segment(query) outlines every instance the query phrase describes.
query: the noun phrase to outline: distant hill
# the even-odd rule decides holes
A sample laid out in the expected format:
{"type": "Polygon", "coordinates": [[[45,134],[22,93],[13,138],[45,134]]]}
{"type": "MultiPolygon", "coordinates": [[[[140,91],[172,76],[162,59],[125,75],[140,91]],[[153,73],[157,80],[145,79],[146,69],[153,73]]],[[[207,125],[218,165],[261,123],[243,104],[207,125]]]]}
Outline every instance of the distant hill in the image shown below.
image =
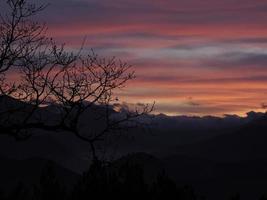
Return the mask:
{"type": "MultiPolygon", "coordinates": [[[[115,138],[111,147],[107,149],[107,158],[111,157],[114,159],[129,153],[140,152],[146,152],[158,156],[164,157],[172,154],[183,153],[187,155],[198,156],[203,157],[208,159],[212,157],[219,158],[231,158],[240,157],[239,152],[244,152],[244,150],[237,151],[242,147],[237,147],[240,141],[240,137],[237,132],[251,123],[256,120],[262,117],[263,113],[250,112],[247,117],[239,117],[235,115],[228,115],[222,118],[209,116],[203,117],[174,116],[172,117],[161,114],[154,117],[149,127],[132,129],[121,134],[127,136],[115,138]],[[233,153],[231,149],[237,148],[233,153]],[[227,141],[231,143],[225,145],[227,141]]],[[[90,149],[88,144],[79,140],[71,134],[60,133],[56,132],[47,132],[40,130],[35,130],[34,136],[27,141],[17,142],[13,138],[0,135],[0,152],[6,157],[13,159],[28,159],[34,157],[49,159],[59,163],[71,170],[81,173],[88,168],[90,157],[90,149]]],[[[96,120],[94,113],[89,110],[84,114],[80,124],[81,130],[86,134],[90,134],[90,132],[99,131],[103,126],[101,120],[96,120]]],[[[19,107],[31,107],[29,105],[7,96],[0,96],[0,109],[7,109],[19,107]]],[[[57,105],[50,105],[39,109],[38,111],[44,119],[50,119],[47,123],[51,123],[58,118],[57,105]]],[[[257,140],[262,143],[265,138],[257,140]]],[[[245,143],[243,149],[248,150],[245,143]]],[[[256,153],[260,156],[261,149],[256,153]]],[[[243,154],[245,158],[249,154],[243,154]]],[[[101,112],[101,108],[96,110],[101,112]]],[[[249,136],[246,140],[250,141],[249,136]]],[[[253,151],[250,156],[253,157],[253,151]]]]}
{"type": "Polygon", "coordinates": [[[232,194],[239,192],[241,195],[241,199],[247,200],[259,198],[262,194],[266,193],[267,177],[267,116],[264,115],[248,123],[235,132],[228,134],[224,134],[202,142],[177,147],[175,153],[164,158],[165,168],[179,184],[192,184],[197,191],[209,197],[209,199],[226,199],[232,194]],[[223,195],[218,197],[218,193],[223,195]]]}
{"type": "MultiPolygon", "coordinates": [[[[200,193],[212,200],[216,197],[216,200],[226,199],[237,192],[241,192],[241,199],[250,200],[266,192],[267,178],[267,115],[263,113],[249,112],[245,118],[234,115],[227,115],[221,118],[212,116],[200,117],[176,116],[172,117],[161,114],[154,116],[152,123],[144,129],[140,127],[121,133],[128,137],[119,137],[114,139],[114,145],[106,150],[107,158],[112,158],[114,167],[118,167],[127,162],[135,163],[144,167],[145,176],[148,181],[153,179],[159,171],[164,171],[180,185],[188,184],[193,186],[200,193]],[[118,147],[114,151],[113,147],[118,147]]],[[[55,164],[57,172],[64,182],[71,182],[89,168],[90,162],[90,149],[88,145],[70,134],[37,130],[33,137],[23,142],[16,142],[13,137],[0,136],[0,176],[4,180],[0,184],[6,182],[8,186],[14,184],[20,179],[29,182],[36,182],[48,160],[52,160],[55,164]],[[71,177],[64,181],[64,177],[71,177]]],[[[80,125],[85,134],[91,131],[99,131],[103,126],[101,120],[96,120],[93,112],[89,111],[83,115],[80,125]]],[[[45,118],[49,118],[49,124],[58,118],[57,104],[41,108],[37,112],[45,118]]],[[[8,97],[0,98],[0,111],[25,104],[8,97]]],[[[97,110],[101,113],[101,108],[97,110]]]]}
{"type": "Polygon", "coordinates": [[[253,160],[230,162],[216,162],[202,158],[178,155],[173,155],[161,160],[164,162],[165,169],[168,173],[180,186],[185,185],[191,185],[199,195],[206,196],[208,200],[223,200],[228,199],[235,194],[239,193],[242,200],[259,199],[264,194],[266,194],[267,176],[267,160],[253,160]]]}
{"type": "Polygon", "coordinates": [[[5,158],[1,156],[0,159],[0,188],[6,191],[10,191],[8,190],[15,188],[19,183],[23,183],[27,186],[30,186],[34,184],[38,184],[41,176],[49,165],[53,167],[53,170],[58,180],[67,187],[72,187],[76,183],[80,176],[72,171],[69,170],[54,162],[45,159],[39,158],[34,158],[22,160],[16,160],[5,158]]]}
{"type": "Polygon", "coordinates": [[[238,161],[256,159],[267,159],[267,144],[266,146],[267,138],[267,114],[261,117],[250,122],[239,128],[236,132],[229,134],[224,134],[202,142],[190,145],[176,147],[176,153],[183,154],[200,157],[212,160],[221,161],[238,161]]]}

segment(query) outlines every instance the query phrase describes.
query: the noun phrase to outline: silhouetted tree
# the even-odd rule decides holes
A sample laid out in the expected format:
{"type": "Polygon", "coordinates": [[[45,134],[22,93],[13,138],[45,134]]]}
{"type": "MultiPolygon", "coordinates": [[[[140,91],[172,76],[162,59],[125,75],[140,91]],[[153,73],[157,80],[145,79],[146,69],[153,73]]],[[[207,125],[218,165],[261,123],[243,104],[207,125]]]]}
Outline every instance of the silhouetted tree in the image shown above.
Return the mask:
{"type": "Polygon", "coordinates": [[[94,199],[108,199],[106,198],[121,200],[127,199],[131,200],[142,199],[158,200],[159,199],[192,200],[196,200],[197,198],[192,188],[190,187],[185,187],[179,188],[174,181],[169,178],[165,173],[160,173],[157,178],[152,184],[146,183],[143,168],[142,166],[127,162],[116,167],[103,163],[97,166],[95,163],[92,164],[89,171],[85,173],[83,177],[75,187],[72,195],[70,199],[81,200],[85,200],[89,198],[94,199]]]}
{"type": "Polygon", "coordinates": [[[159,174],[155,182],[153,183],[151,191],[151,196],[153,200],[166,199],[172,199],[191,200],[196,200],[197,198],[192,187],[188,186],[180,188],[178,187],[177,186],[175,182],[167,176],[165,172],[159,174]]]}
{"type": "Polygon", "coordinates": [[[65,194],[65,190],[63,185],[58,180],[54,171],[54,164],[52,163],[48,163],[43,172],[40,178],[40,183],[34,187],[34,193],[33,198],[36,200],[44,200],[59,199],[63,200],[66,198],[65,194]]]}
{"type": "Polygon", "coordinates": [[[25,0],[6,0],[8,12],[4,14],[1,14],[0,29],[0,72],[3,79],[4,75],[3,73],[7,71],[11,68],[17,67],[23,64],[21,61],[26,59],[30,55],[37,51],[43,44],[47,42],[47,38],[43,36],[45,32],[46,27],[43,25],[29,20],[29,18],[33,16],[40,11],[44,9],[45,6],[39,6],[39,7],[34,4],[30,4],[25,0]]]}
{"type": "Polygon", "coordinates": [[[23,183],[19,182],[17,186],[11,191],[8,197],[8,200],[29,200],[31,197],[30,191],[29,190],[23,183]]]}
{"type": "Polygon", "coordinates": [[[238,193],[234,195],[229,199],[232,200],[240,200],[240,194],[238,193]]]}
{"type": "Polygon", "coordinates": [[[264,195],[258,200],[267,200],[267,199],[266,195],[264,195]]]}
{"type": "Polygon", "coordinates": [[[98,163],[99,164],[93,163],[87,173],[85,173],[82,179],[75,187],[72,197],[72,199],[83,200],[90,198],[95,199],[99,199],[112,198],[120,200],[127,199],[131,200],[143,197],[147,197],[148,193],[147,186],[144,180],[143,170],[139,167],[126,164],[122,166],[118,169],[114,171],[108,166],[103,163],[102,164],[98,163]]]}
{"type": "Polygon", "coordinates": [[[0,200],[7,200],[6,194],[0,187],[0,200]]]}
{"type": "Polygon", "coordinates": [[[177,199],[178,197],[177,188],[175,182],[174,182],[167,177],[165,173],[161,173],[163,174],[159,174],[156,181],[153,184],[152,190],[151,193],[153,195],[153,199],[164,199],[162,198],[171,199],[177,199]]]}
{"type": "Polygon", "coordinates": [[[144,168],[140,165],[130,161],[119,163],[109,163],[101,161],[92,163],[89,169],[78,181],[73,190],[67,191],[64,185],[57,177],[55,166],[52,162],[48,163],[40,177],[39,183],[25,186],[24,184],[20,183],[12,190],[7,198],[0,198],[0,199],[11,200],[49,200],[53,199],[68,200],[106,199],[110,199],[123,200],[127,199],[131,200],[142,199],[156,200],[161,199],[190,200],[194,200],[198,199],[194,193],[193,189],[190,187],[178,187],[175,182],[168,177],[165,173],[160,173],[153,182],[153,184],[149,181],[145,180],[144,168]]]}
{"type": "Polygon", "coordinates": [[[122,199],[136,199],[142,197],[146,198],[147,196],[148,198],[148,186],[145,182],[144,176],[144,172],[143,167],[128,162],[124,164],[118,169],[118,176],[121,181],[122,181],[120,194],[122,195],[122,199]]]}
{"type": "Polygon", "coordinates": [[[37,6],[28,2],[28,0],[7,0],[8,12],[0,18],[0,94],[5,98],[10,97],[21,102],[15,106],[5,106],[0,109],[0,128],[1,134],[11,135],[17,139],[26,139],[39,129],[47,131],[56,131],[72,133],[78,138],[88,143],[90,147],[94,160],[98,160],[97,151],[97,147],[102,147],[110,136],[121,133],[121,130],[137,126],[141,121],[136,119],[147,114],[153,110],[153,105],[141,105],[137,106],[133,109],[118,103],[118,99],[114,94],[115,91],[125,86],[127,82],[135,77],[130,65],[115,58],[104,58],[100,57],[92,51],[89,55],[85,56],[81,54],[82,49],[76,54],[66,51],[63,45],[59,46],[50,38],[46,36],[46,26],[37,22],[33,21],[31,17],[45,8],[45,6],[37,6]],[[91,113],[95,121],[101,121],[101,128],[98,130],[92,129],[82,130],[82,119],[87,113],[91,113]],[[52,121],[51,112],[45,115],[41,108],[48,105],[53,105],[53,113],[56,117],[52,121]],[[17,74],[17,81],[11,83],[8,75],[11,70],[17,74]]]}
{"type": "Polygon", "coordinates": [[[88,172],[84,173],[83,177],[82,178],[75,187],[72,195],[72,199],[83,200],[90,198],[94,199],[96,198],[100,199],[104,199],[109,197],[108,190],[108,186],[110,186],[108,183],[108,176],[107,172],[106,167],[101,161],[96,161],[98,162],[93,162],[88,171],[88,172]]]}

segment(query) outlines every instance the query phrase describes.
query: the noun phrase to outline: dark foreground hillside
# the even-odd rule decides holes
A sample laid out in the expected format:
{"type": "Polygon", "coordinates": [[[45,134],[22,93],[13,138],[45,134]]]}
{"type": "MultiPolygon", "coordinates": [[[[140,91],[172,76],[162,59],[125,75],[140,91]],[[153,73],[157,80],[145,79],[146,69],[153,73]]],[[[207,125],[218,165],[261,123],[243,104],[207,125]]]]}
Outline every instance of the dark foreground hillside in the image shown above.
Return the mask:
{"type": "MultiPolygon", "coordinates": [[[[148,129],[137,128],[122,133],[128,137],[117,138],[106,153],[108,162],[92,162],[88,145],[76,139],[73,135],[56,132],[47,133],[43,131],[36,131],[32,137],[24,141],[16,141],[13,137],[0,136],[0,195],[0,199],[43,199],[102,199],[106,198],[127,199],[145,198],[150,199],[177,199],[184,200],[202,199],[217,200],[240,199],[248,200],[257,199],[264,200],[263,195],[267,194],[267,114],[250,112],[247,117],[227,116],[223,118],[213,117],[169,117],[164,115],[154,116],[154,120],[148,129]]],[[[101,127],[101,121],[95,122],[90,114],[85,113],[82,124],[85,131],[90,127],[96,130],[101,127]]],[[[52,121],[58,117],[52,106],[39,110],[43,117],[52,121]]],[[[3,109],[18,105],[13,99],[5,99],[3,109]]]]}
{"type": "Polygon", "coordinates": [[[258,199],[262,194],[267,193],[267,147],[266,143],[267,139],[267,116],[262,116],[262,117],[251,122],[243,126],[237,131],[235,133],[218,136],[202,142],[190,145],[176,147],[176,153],[164,159],[166,164],[167,169],[177,181],[183,184],[186,182],[192,184],[196,190],[204,193],[212,199],[224,199],[228,194],[239,193],[242,199],[258,199]],[[221,193],[220,197],[216,196],[221,193]]]}
{"type": "Polygon", "coordinates": [[[150,158],[147,161],[157,160],[145,154],[138,154],[123,158],[111,164],[105,164],[101,162],[96,162],[90,166],[89,170],[82,175],[78,175],[50,161],[46,161],[39,159],[20,161],[14,161],[1,158],[1,163],[5,163],[1,168],[1,183],[2,188],[0,195],[0,200],[21,200],[32,199],[37,200],[60,199],[72,200],[99,199],[113,198],[118,199],[128,199],[132,200],[142,198],[159,200],[164,198],[171,199],[191,200],[198,199],[192,188],[188,186],[184,187],[178,187],[175,182],[166,175],[163,169],[159,168],[151,173],[151,168],[145,168],[141,162],[143,158],[150,158]]]}

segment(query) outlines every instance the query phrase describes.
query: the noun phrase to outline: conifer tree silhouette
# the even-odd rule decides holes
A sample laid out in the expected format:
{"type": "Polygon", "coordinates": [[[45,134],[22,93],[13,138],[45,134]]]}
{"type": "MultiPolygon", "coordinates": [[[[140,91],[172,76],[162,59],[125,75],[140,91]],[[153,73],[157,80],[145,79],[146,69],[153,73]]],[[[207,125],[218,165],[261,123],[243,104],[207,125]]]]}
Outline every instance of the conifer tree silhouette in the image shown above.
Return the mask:
{"type": "Polygon", "coordinates": [[[21,182],[19,182],[15,188],[11,191],[9,195],[8,200],[26,200],[30,199],[31,195],[30,194],[30,190],[21,182]]]}
{"type": "Polygon", "coordinates": [[[54,168],[54,164],[51,162],[49,162],[44,169],[42,175],[41,175],[39,184],[35,185],[34,190],[34,199],[37,200],[43,200],[60,199],[64,200],[66,198],[65,195],[65,188],[58,180],[55,173],[54,168]]]}

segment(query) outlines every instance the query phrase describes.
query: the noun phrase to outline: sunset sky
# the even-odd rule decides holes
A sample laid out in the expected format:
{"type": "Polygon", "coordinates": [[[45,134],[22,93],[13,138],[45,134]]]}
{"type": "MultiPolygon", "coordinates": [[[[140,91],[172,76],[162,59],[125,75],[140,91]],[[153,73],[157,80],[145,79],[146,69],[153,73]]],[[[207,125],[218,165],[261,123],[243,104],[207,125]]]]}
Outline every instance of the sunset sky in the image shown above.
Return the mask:
{"type": "Polygon", "coordinates": [[[121,91],[120,100],[131,103],[150,103],[156,100],[156,112],[172,115],[210,115],[237,114],[242,115],[249,111],[264,111],[261,106],[267,103],[267,0],[37,0],[41,3],[50,3],[49,7],[39,16],[39,20],[47,22],[49,29],[48,33],[54,36],[57,41],[62,42],[74,49],[79,48],[85,36],[87,37],[85,52],[93,48],[98,54],[106,56],[116,56],[133,65],[136,72],[137,78],[129,83],[127,88],[121,91]]]}

